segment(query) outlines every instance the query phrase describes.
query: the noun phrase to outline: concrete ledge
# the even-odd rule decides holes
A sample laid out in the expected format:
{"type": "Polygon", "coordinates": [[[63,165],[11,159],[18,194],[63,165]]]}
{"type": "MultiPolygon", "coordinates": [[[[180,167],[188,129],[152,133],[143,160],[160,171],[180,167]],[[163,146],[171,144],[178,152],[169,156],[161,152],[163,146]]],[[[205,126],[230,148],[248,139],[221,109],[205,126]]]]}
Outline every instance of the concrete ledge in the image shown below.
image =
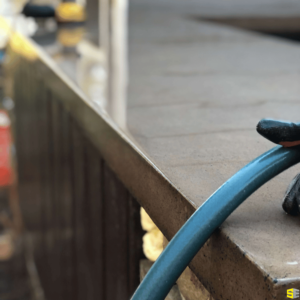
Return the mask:
{"type": "MultiPolygon", "coordinates": [[[[145,10],[141,7],[132,7],[130,14],[129,45],[130,81],[127,109],[127,129],[121,130],[107,113],[99,109],[42,49],[38,50],[38,60],[31,62],[15,54],[15,59],[19,59],[24,67],[30,65],[36,77],[47,78],[45,85],[56,93],[65,109],[74,117],[101,153],[107,163],[146,210],[169,241],[189,217],[215,190],[244,165],[273,146],[255,133],[256,122],[264,117],[270,117],[295,120],[299,119],[299,96],[300,66],[299,45],[223,26],[195,21],[176,11],[145,10]]],[[[300,288],[299,245],[297,238],[299,230],[299,219],[288,216],[281,210],[281,198],[288,184],[298,170],[297,166],[268,183],[248,199],[223,225],[211,238],[191,263],[190,268],[215,299],[281,299],[285,297],[287,288],[300,288]]],[[[63,52],[59,62],[64,63],[63,52]]]]}
{"type": "MultiPolygon", "coordinates": [[[[273,146],[256,133],[255,128],[258,121],[264,117],[298,120],[299,68],[298,44],[229,27],[189,19],[179,11],[155,11],[155,4],[150,12],[140,6],[132,6],[129,31],[130,79],[128,106],[128,127],[130,132],[163,173],[182,194],[194,209],[198,207],[221,185],[232,175],[250,161],[273,146]]],[[[296,238],[299,227],[299,219],[288,216],[282,211],[281,202],[285,189],[298,170],[297,166],[268,183],[247,200],[223,225],[207,243],[191,263],[191,269],[215,299],[280,299],[285,296],[288,287],[300,287],[299,252],[296,238]]],[[[174,213],[171,219],[165,220],[164,212],[166,201],[156,198],[144,207],[168,239],[172,237],[170,230],[189,214],[188,205],[181,206],[181,202],[174,199],[168,213],[174,213]],[[160,209],[161,215],[151,209],[156,201],[160,209]]]]}

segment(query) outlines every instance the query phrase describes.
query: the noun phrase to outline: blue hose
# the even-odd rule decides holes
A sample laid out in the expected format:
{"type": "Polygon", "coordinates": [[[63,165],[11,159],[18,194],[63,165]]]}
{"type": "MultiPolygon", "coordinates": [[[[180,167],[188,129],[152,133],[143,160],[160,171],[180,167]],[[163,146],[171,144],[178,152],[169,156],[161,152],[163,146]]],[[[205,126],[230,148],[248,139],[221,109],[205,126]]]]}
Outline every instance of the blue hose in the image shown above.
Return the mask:
{"type": "Polygon", "coordinates": [[[285,148],[277,146],[255,159],[239,171],[226,182],[213,194],[208,199],[202,206],[198,208],[195,212],[177,233],[154,264],[140,285],[131,299],[134,300],[164,300],[175,282],[193,258],[213,233],[240,204],[255,191],[265,183],[277,175],[300,161],[300,153],[299,148],[285,148]]]}

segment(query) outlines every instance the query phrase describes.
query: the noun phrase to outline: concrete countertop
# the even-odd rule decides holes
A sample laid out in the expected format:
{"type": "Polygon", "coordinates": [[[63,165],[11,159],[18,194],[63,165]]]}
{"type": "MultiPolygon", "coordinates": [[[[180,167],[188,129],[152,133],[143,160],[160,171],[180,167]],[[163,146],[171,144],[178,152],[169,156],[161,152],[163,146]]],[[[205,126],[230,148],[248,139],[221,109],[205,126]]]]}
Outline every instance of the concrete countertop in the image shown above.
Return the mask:
{"type": "MultiPolygon", "coordinates": [[[[257,123],[261,118],[268,117],[299,121],[300,44],[295,43],[211,23],[197,22],[182,12],[150,11],[132,6],[130,17],[129,38],[129,55],[130,77],[127,117],[129,130],[164,174],[195,208],[199,207],[213,192],[237,171],[253,159],[273,146],[257,134],[255,128],[257,123]]],[[[216,252],[210,248],[202,252],[212,253],[211,259],[201,259],[202,270],[195,271],[216,298],[220,299],[222,294],[227,298],[231,289],[243,289],[238,294],[246,299],[266,299],[256,291],[260,287],[254,281],[250,282],[246,272],[258,271],[271,278],[274,286],[294,281],[300,286],[299,218],[289,216],[281,209],[281,200],[289,183],[300,169],[296,166],[268,183],[247,200],[222,226],[222,232],[239,248],[244,257],[237,264],[231,248],[223,247],[221,241],[215,241],[216,252]],[[241,278],[235,283],[229,279],[231,276],[241,278]],[[256,267],[252,269],[245,261],[249,261],[256,267]],[[222,288],[215,287],[221,282],[222,288]]],[[[282,292],[271,292],[279,300],[286,292],[286,287],[282,286],[282,292]]]]}
{"type": "MultiPolygon", "coordinates": [[[[205,17],[215,16],[252,15],[264,16],[268,10],[268,16],[280,16],[300,15],[300,5],[293,0],[284,5],[282,1],[264,1],[257,5],[244,1],[238,5],[232,0],[231,6],[222,5],[218,7],[222,1],[214,1],[214,5],[207,2],[189,2],[185,5],[178,1],[164,1],[160,4],[131,0],[129,20],[129,89],[125,114],[127,122],[124,131],[131,140],[145,155],[153,167],[149,172],[138,172],[133,165],[124,163],[119,168],[112,158],[113,169],[129,189],[137,198],[167,238],[171,238],[195,210],[220,186],[241,168],[259,155],[271,148],[272,144],[258,135],[255,129],[257,123],[261,118],[268,117],[299,121],[300,47],[298,43],[194,19],[193,14],[205,17]]],[[[281,201],[286,188],[299,169],[297,165],[261,188],[233,213],[207,243],[189,266],[215,299],[281,299],[286,296],[286,289],[293,287],[300,288],[300,267],[299,234],[300,218],[288,216],[281,208],[281,201]]],[[[64,52],[59,56],[55,54],[55,61],[76,79],[85,77],[76,75],[76,55],[64,65],[64,52]]],[[[128,151],[117,148],[110,151],[115,155],[122,153],[126,158],[128,151]]]]}

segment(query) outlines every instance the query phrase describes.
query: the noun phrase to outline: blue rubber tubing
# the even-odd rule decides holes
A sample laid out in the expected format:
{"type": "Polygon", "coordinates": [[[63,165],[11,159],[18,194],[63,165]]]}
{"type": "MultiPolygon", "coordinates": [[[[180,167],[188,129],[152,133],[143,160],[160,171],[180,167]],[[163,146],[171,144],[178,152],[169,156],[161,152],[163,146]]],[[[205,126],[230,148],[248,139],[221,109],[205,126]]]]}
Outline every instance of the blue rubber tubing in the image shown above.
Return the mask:
{"type": "Polygon", "coordinates": [[[151,268],[131,299],[134,300],[163,300],[166,296],[178,278],[193,258],[213,233],[240,204],[255,191],[265,183],[277,175],[300,161],[300,151],[298,147],[290,148],[285,148],[277,146],[263,154],[244,167],[234,175],[203,203],[188,220],[176,234],[151,268]]]}

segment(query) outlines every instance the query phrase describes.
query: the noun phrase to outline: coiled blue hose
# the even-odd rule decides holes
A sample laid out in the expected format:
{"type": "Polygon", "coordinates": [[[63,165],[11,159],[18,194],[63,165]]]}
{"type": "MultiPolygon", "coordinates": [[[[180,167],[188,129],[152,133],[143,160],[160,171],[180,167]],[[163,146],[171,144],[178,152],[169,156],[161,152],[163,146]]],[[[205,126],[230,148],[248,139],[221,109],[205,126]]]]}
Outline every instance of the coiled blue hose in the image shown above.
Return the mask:
{"type": "Polygon", "coordinates": [[[300,161],[300,151],[298,147],[290,148],[285,148],[277,146],[255,159],[239,171],[226,182],[200,207],[195,212],[177,233],[154,264],[140,285],[131,299],[134,300],[164,300],[175,282],[193,258],[213,233],[240,204],[255,191],[265,183],[277,175],[300,161]]]}

